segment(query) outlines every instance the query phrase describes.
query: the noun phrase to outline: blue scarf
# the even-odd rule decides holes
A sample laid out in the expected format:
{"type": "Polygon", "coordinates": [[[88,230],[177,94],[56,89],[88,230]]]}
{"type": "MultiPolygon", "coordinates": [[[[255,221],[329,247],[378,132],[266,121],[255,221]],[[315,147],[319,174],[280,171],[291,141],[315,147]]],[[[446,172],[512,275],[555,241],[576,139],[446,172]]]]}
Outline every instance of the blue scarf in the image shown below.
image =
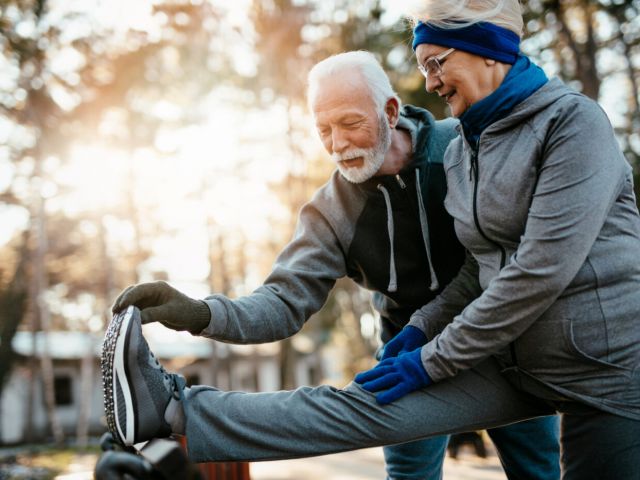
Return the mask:
{"type": "Polygon", "coordinates": [[[505,117],[512,111],[514,107],[534,93],[549,80],[543,70],[532,62],[528,57],[520,54],[501,84],[495,91],[466,110],[459,118],[466,138],[473,147],[477,149],[480,135],[488,126],[505,117]]]}

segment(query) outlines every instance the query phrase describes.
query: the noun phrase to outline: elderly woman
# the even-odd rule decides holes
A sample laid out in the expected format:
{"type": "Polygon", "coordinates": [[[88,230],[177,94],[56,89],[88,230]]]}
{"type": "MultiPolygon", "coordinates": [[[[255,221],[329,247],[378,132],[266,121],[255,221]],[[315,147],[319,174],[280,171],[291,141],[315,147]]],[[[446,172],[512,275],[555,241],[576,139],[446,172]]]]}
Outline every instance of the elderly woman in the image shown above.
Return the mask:
{"type": "Polygon", "coordinates": [[[456,233],[472,255],[456,280],[440,297],[413,315],[411,323],[389,346],[390,354],[412,350],[424,340],[431,339],[410,362],[423,379],[406,383],[394,381],[402,357],[388,360],[358,378],[369,391],[383,391],[378,397],[391,402],[413,386],[424,386],[457,375],[494,353],[504,375],[516,389],[546,402],[562,414],[563,467],[566,478],[640,478],[631,467],[633,459],[640,459],[640,229],[630,166],[621,153],[606,115],[596,103],[572,90],[556,79],[548,80],[542,70],[519,52],[522,18],[518,1],[438,1],[428,4],[426,18],[415,27],[413,44],[419,69],[426,78],[426,89],[445,99],[453,116],[460,118],[460,137],[451,142],[445,158],[448,188],[446,207],[455,220],[456,233]]]}
{"type": "MultiPolygon", "coordinates": [[[[388,344],[381,362],[342,391],[325,386],[286,392],[249,394],[198,387],[187,389],[171,375],[163,377],[175,395],[163,417],[174,432],[187,433],[190,457],[197,461],[292,458],[385,444],[399,443],[436,435],[496,426],[557,412],[562,414],[563,479],[639,479],[637,464],[640,457],[640,222],[633,191],[631,168],[620,151],[608,119],[597,104],[555,80],[548,80],[542,70],[519,52],[522,18],[517,0],[430,0],[415,29],[414,45],[418,64],[426,79],[426,89],[443,97],[460,121],[460,136],[452,141],[444,158],[448,187],[446,206],[455,221],[456,232],[470,254],[461,271],[441,295],[413,315],[410,325],[388,344]]],[[[140,339],[137,312],[130,309],[131,323],[127,345],[142,344],[143,353],[132,357],[128,368],[145,355],[146,343],[140,339]]]]}

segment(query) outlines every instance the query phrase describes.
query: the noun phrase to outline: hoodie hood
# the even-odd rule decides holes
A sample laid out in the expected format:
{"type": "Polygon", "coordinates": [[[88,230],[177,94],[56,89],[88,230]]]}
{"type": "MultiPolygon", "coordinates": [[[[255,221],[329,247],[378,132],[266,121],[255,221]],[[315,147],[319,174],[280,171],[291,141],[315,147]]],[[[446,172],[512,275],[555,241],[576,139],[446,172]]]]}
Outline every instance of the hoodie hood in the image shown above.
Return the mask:
{"type": "Polygon", "coordinates": [[[515,125],[525,122],[563,97],[575,95],[579,95],[576,91],[566,86],[562,81],[557,78],[553,78],[526,99],[521,102],[504,118],[487,127],[486,131],[490,131],[494,133],[513,127],[515,125]]]}

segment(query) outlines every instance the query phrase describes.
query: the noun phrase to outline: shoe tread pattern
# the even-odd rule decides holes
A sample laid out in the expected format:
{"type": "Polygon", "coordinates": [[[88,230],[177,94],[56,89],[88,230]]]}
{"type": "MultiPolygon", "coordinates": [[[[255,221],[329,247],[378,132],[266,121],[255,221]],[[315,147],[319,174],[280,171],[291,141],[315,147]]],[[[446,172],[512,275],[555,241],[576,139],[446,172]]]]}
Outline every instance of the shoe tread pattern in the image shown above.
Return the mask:
{"type": "MultiPolygon", "coordinates": [[[[108,429],[116,440],[123,444],[123,439],[120,437],[116,423],[113,386],[114,364],[116,345],[122,323],[125,316],[125,312],[121,312],[113,317],[107,329],[103,343],[101,358],[101,367],[103,390],[105,411],[108,429]]],[[[120,402],[122,406],[124,402],[120,402]]]]}

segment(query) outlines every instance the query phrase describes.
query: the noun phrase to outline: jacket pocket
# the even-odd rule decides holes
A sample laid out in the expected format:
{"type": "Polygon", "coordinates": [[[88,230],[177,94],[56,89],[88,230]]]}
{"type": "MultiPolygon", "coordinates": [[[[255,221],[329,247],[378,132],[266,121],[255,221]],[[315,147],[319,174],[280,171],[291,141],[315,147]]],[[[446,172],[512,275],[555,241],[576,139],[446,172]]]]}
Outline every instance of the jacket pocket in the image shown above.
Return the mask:
{"type": "Polygon", "coordinates": [[[631,376],[631,369],[611,362],[604,358],[608,349],[604,319],[602,325],[602,331],[591,331],[587,337],[592,340],[590,344],[581,340],[581,336],[577,329],[582,328],[593,328],[593,325],[577,325],[578,321],[574,319],[566,319],[564,322],[564,335],[566,344],[571,353],[583,362],[589,364],[603,368],[619,370],[627,376],[631,376]]]}
{"type": "Polygon", "coordinates": [[[606,336],[599,328],[601,323],[593,317],[589,319],[582,317],[579,322],[568,317],[557,311],[549,311],[539,319],[513,343],[516,355],[514,359],[519,367],[541,378],[561,383],[573,378],[581,377],[585,375],[599,377],[603,376],[608,377],[613,373],[627,377],[631,375],[630,369],[612,362],[607,358],[608,344],[606,336]],[[576,328],[584,329],[576,335],[576,328]],[[598,329],[594,330],[594,324],[598,329]]]}
{"type": "MultiPolygon", "coordinates": [[[[571,361],[572,354],[569,353],[563,333],[563,323],[564,319],[553,316],[545,315],[533,323],[531,327],[512,343],[514,355],[511,359],[517,366],[538,376],[552,377],[558,374],[561,367],[571,361]]],[[[504,355],[511,357],[510,353],[504,355]]]]}

